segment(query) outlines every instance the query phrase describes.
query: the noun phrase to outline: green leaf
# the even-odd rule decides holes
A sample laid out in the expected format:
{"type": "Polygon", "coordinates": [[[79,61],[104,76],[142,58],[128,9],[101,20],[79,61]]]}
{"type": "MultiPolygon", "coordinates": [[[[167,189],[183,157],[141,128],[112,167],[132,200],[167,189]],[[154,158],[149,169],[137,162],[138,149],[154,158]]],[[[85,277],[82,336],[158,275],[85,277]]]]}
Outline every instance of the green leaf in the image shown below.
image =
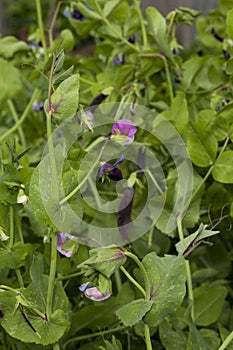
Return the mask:
{"type": "Polygon", "coordinates": [[[188,122],[189,115],[187,106],[187,102],[185,98],[185,94],[182,92],[177,92],[177,93],[176,97],[172,100],[171,107],[163,113],[162,114],[165,118],[172,122],[172,123],[176,128],[180,134],[184,131],[188,122]]]}
{"type": "Polygon", "coordinates": [[[25,52],[29,51],[29,47],[28,46],[24,41],[20,41],[16,38],[12,36],[6,36],[8,37],[1,38],[0,41],[0,56],[7,59],[14,57],[14,55],[20,52],[25,52]]]}
{"type": "Polygon", "coordinates": [[[55,283],[53,293],[54,293],[53,306],[53,312],[50,318],[48,320],[45,315],[48,285],[49,278],[44,274],[41,279],[36,282],[32,282],[27,288],[20,291],[20,293],[24,301],[23,305],[25,313],[34,330],[29,325],[25,320],[17,304],[16,293],[11,291],[6,291],[0,290],[1,307],[4,311],[4,316],[1,321],[1,325],[9,335],[26,343],[33,343],[45,345],[51,344],[57,342],[63,335],[68,328],[69,324],[68,318],[69,314],[69,303],[63,288],[60,283],[55,283]],[[44,317],[40,316],[32,310],[35,308],[40,311],[44,317]]]}
{"type": "Polygon", "coordinates": [[[40,180],[40,166],[37,166],[34,170],[31,179],[29,190],[29,195],[30,205],[33,211],[35,218],[38,222],[42,224],[46,224],[50,222],[50,220],[45,209],[44,205],[42,201],[40,187],[39,178],[40,180]]]}
{"type": "Polygon", "coordinates": [[[218,234],[221,231],[218,231],[206,230],[207,225],[203,225],[201,222],[201,224],[197,231],[190,235],[185,238],[176,244],[176,249],[178,253],[183,254],[191,245],[194,246],[200,241],[211,236],[218,234]]]}
{"type": "Polygon", "coordinates": [[[210,348],[210,347],[207,342],[203,337],[200,332],[197,328],[193,322],[190,322],[189,327],[189,332],[187,345],[186,349],[189,350],[197,349],[200,350],[213,350],[213,348],[210,348]]]}
{"type": "Polygon", "coordinates": [[[146,314],[151,308],[153,303],[153,301],[141,299],[137,299],[139,300],[135,300],[130,303],[125,305],[119,309],[116,313],[117,315],[124,324],[131,327],[143,319],[143,318],[146,314]]]}
{"type": "Polygon", "coordinates": [[[215,137],[207,132],[201,125],[193,122],[188,131],[187,144],[189,154],[191,159],[194,164],[200,167],[206,167],[212,164],[215,160],[218,148],[218,143],[215,137]]]}
{"type": "Polygon", "coordinates": [[[153,305],[150,312],[146,315],[145,320],[150,326],[156,327],[167,316],[171,313],[182,303],[186,290],[185,284],[186,278],[185,262],[182,256],[166,256],[162,258],[159,257],[153,252],[146,255],[142,261],[149,278],[151,287],[151,300],[153,300],[153,305]]]}
{"type": "Polygon", "coordinates": [[[198,288],[194,290],[194,303],[195,307],[194,309],[195,323],[199,326],[207,326],[217,321],[220,314],[226,297],[228,293],[227,289],[222,286],[217,286],[219,287],[208,289],[203,291],[198,288]]]}
{"type": "Polygon", "coordinates": [[[30,274],[31,280],[35,283],[42,280],[43,270],[43,256],[39,253],[38,253],[34,255],[33,258],[30,270],[30,274]]]}
{"type": "Polygon", "coordinates": [[[178,350],[176,349],[183,350],[187,350],[186,346],[187,340],[187,336],[183,330],[178,328],[176,324],[172,323],[170,319],[169,318],[165,318],[159,326],[159,333],[161,341],[165,348],[165,349],[170,350],[178,350]]]}
{"type": "Polygon", "coordinates": [[[120,0],[109,0],[111,1],[107,1],[104,6],[103,11],[105,17],[106,17],[111,14],[111,13],[116,6],[122,1],[120,0]]]}
{"type": "Polygon", "coordinates": [[[227,61],[226,66],[226,73],[230,75],[233,73],[233,58],[231,58],[227,61]]]}
{"type": "Polygon", "coordinates": [[[214,179],[217,181],[227,184],[232,184],[233,182],[233,151],[229,150],[222,153],[215,163],[214,168],[212,174],[214,179]]]}
{"type": "Polygon", "coordinates": [[[77,8],[83,15],[85,17],[89,19],[101,20],[102,18],[99,14],[88,8],[87,6],[80,2],[77,3],[77,8]]]}
{"type": "Polygon", "coordinates": [[[51,100],[52,106],[54,110],[53,117],[60,121],[62,121],[72,116],[76,113],[78,107],[79,99],[79,74],[73,74],[72,76],[66,79],[61,83],[53,94],[52,93],[51,100]]]}
{"type": "Polygon", "coordinates": [[[21,77],[19,71],[9,62],[1,58],[0,59],[0,101],[2,101],[13,98],[16,94],[17,95],[22,88],[21,77]]]}
{"type": "Polygon", "coordinates": [[[233,9],[232,9],[228,11],[226,17],[226,28],[228,36],[232,39],[233,39],[233,9]]]}
{"type": "Polygon", "coordinates": [[[94,304],[86,306],[76,312],[72,316],[71,323],[71,327],[68,334],[74,334],[83,329],[90,329],[94,331],[98,329],[102,329],[106,327],[106,325],[110,325],[115,324],[118,320],[115,314],[116,309],[120,306],[116,304],[115,300],[111,297],[110,299],[106,300],[102,303],[98,302],[98,305],[94,304]]]}
{"type": "Polygon", "coordinates": [[[105,347],[100,346],[100,350],[121,350],[123,349],[121,343],[118,339],[115,338],[115,336],[112,336],[112,340],[111,344],[110,342],[105,340],[104,343],[105,343],[105,347]]]}
{"type": "Polygon", "coordinates": [[[174,59],[171,53],[171,51],[166,35],[166,21],[165,19],[157,9],[153,7],[147,7],[145,13],[146,13],[146,17],[148,21],[150,29],[151,29],[154,37],[157,43],[160,50],[174,63],[174,59]]]}
{"type": "Polygon", "coordinates": [[[28,243],[29,244],[24,244],[20,242],[16,242],[12,248],[11,250],[0,248],[0,259],[1,263],[0,266],[0,270],[9,268],[11,269],[15,269],[19,267],[24,265],[25,261],[30,249],[32,248],[32,245],[28,243]]]}
{"type": "Polygon", "coordinates": [[[94,269],[108,278],[122,265],[126,262],[126,258],[123,251],[119,248],[111,247],[108,247],[104,248],[96,248],[92,249],[89,251],[90,257],[85,261],[81,264],[80,263],[79,267],[85,268],[88,270],[89,268],[94,269]]]}

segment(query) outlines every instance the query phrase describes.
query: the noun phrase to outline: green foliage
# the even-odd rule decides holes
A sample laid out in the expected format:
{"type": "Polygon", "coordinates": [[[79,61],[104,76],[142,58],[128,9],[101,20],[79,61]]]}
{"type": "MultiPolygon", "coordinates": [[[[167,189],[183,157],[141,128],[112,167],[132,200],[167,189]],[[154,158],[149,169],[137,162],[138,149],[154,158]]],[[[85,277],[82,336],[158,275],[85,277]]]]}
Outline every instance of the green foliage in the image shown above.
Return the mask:
{"type": "Polygon", "coordinates": [[[163,16],[155,7],[148,7],[143,13],[140,0],[89,0],[61,2],[56,11],[50,7],[54,15],[50,27],[46,29],[46,1],[26,2],[22,0],[6,11],[20,17],[22,9],[34,18],[26,41],[15,38],[16,26],[12,27],[12,35],[0,38],[0,325],[0,349],[95,349],[99,350],[144,349],[217,350],[221,345],[221,350],[232,348],[233,313],[232,305],[233,169],[233,104],[232,100],[233,48],[233,13],[231,0],[219,0],[219,8],[202,17],[197,10],[180,7],[163,16]],[[130,119],[138,129],[131,144],[121,145],[130,139],[125,134],[111,137],[111,127],[119,119],[130,119]],[[177,37],[177,27],[181,24],[197,27],[197,38],[190,49],[184,48],[177,37]],[[116,165],[114,171],[122,172],[124,180],[120,182],[113,181],[108,173],[99,179],[100,168],[107,162],[115,164],[122,155],[130,157],[116,165]],[[129,186],[133,195],[122,212],[121,207],[129,186]],[[79,45],[88,43],[91,47],[90,55],[84,54],[79,45]],[[145,226],[150,231],[132,242],[136,230],[145,232],[145,226]],[[92,287],[99,298],[88,298],[87,292],[92,287]],[[117,227],[120,212],[126,227],[117,227]],[[119,235],[125,246],[113,244],[119,235]],[[66,234],[63,242],[61,233],[66,234]]]}

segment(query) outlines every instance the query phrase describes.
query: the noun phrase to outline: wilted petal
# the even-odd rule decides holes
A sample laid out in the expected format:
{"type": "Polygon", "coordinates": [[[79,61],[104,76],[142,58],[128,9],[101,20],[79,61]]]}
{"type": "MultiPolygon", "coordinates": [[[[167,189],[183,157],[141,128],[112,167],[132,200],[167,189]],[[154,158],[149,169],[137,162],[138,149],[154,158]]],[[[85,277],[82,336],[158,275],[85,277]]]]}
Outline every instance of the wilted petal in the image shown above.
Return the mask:
{"type": "Polygon", "coordinates": [[[95,287],[91,287],[93,288],[87,288],[84,293],[84,294],[87,298],[92,300],[95,301],[102,301],[108,299],[111,295],[110,291],[108,289],[105,295],[104,295],[95,287]]]}

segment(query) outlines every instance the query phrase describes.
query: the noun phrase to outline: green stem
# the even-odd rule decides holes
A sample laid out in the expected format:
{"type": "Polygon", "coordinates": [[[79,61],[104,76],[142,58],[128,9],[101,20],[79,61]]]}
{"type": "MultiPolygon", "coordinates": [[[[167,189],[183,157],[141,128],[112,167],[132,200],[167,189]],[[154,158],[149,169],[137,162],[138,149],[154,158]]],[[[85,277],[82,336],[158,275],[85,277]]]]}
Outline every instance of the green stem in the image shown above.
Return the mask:
{"type": "Polygon", "coordinates": [[[105,143],[100,151],[96,161],[95,162],[93,166],[88,172],[87,174],[79,184],[66,196],[62,199],[59,203],[60,206],[64,204],[76,194],[87,180],[88,180],[93,170],[93,169],[98,163],[101,157],[103,152],[106,145],[106,141],[105,143]]]}
{"type": "MultiPolygon", "coordinates": [[[[15,123],[17,123],[19,119],[14,105],[11,99],[10,98],[7,102],[10,110],[14,119],[15,123]]],[[[25,148],[26,148],[26,144],[25,137],[23,130],[21,126],[19,126],[18,130],[22,146],[25,148]]]]}
{"type": "Polygon", "coordinates": [[[144,323],[144,331],[145,337],[146,349],[149,350],[153,350],[151,342],[150,333],[150,329],[148,324],[144,323]]]}
{"type": "Polygon", "coordinates": [[[191,202],[193,200],[199,191],[206,181],[207,179],[211,174],[215,166],[215,165],[219,158],[225,150],[229,141],[229,139],[231,138],[227,137],[223,146],[220,152],[213,165],[211,166],[206,174],[193,193],[191,198],[191,202]]]}
{"type": "Polygon", "coordinates": [[[167,80],[169,93],[170,97],[170,101],[172,102],[174,96],[173,91],[172,83],[169,68],[168,63],[166,58],[163,54],[159,53],[146,53],[144,54],[140,54],[137,56],[142,57],[159,57],[163,60],[164,64],[165,71],[167,80]]]}
{"type": "Polygon", "coordinates": [[[98,3],[98,1],[94,0],[96,7],[97,8],[99,13],[102,17],[102,19],[104,22],[109,28],[116,37],[123,42],[129,47],[135,51],[139,52],[140,51],[136,46],[131,43],[121,35],[119,34],[108,20],[104,15],[103,12],[98,3]]]}
{"type": "Polygon", "coordinates": [[[10,218],[9,233],[10,238],[9,241],[9,246],[8,246],[10,250],[13,246],[14,242],[14,209],[12,205],[10,205],[10,210],[9,214],[10,218]]]}
{"type": "Polygon", "coordinates": [[[106,141],[106,137],[105,136],[101,136],[99,137],[94,141],[87,147],[85,148],[85,152],[90,152],[95,146],[104,141],[106,141]]]}
{"type": "MultiPolygon", "coordinates": [[[[125,254],[127,256],[131,258],[138,266],[143,276],[145,284],[145,300],[150,300],[150,283],[147,272],[146,271],[143,265],[140,261],[137,256],[130,252],[126,251],[125,254]]],[[[146,348],[148,350],[152,350],[151,338],[150,337],[150,330],[149,325],[145,324],[144,325],[144,329],[146,348]]]]}
{"type": "Polygon", "coordinates": [[[170,97],[170,101],[172,102],[174,96],[173,93],[172,83],[171,79],[170,72],[168,64],[166,57],[163,57],[165,71],[167,79],[169,93],[170,97]]]}
{"type": "Polygon", "coordinates": [[[46,115],[47,117],[47,131],[48,145],[50,164],[51,169],[52,185],[52,194],[57,201],[59,200],[59,192],[57,180],[57,175],[56,160],[54,152],[53,142],[52,133],[52,125],[51,121],[52,113],[51,111],[46,115]]]}
{"type": "Polygon", "coordinates": [[[13,292],[17,294],[18,292],[19,291],[15,289],[5,285],[0,285],[0,289],[8,290],[13,292]]]}
{"type": "Polygon", "coordinates": [[[155,186],[160,193],[162,196],[164,192],[162,190],[154,177],[150,170],[146,170],[147,174],[148,173],[152,180],[155,186]]]}
{"type": "Polygon", "coordinates": [[[140,261],[136,255],[130,252],[126,251],[125,254],[125,255],[129,257],[136,263],[140,270],[144,279],[145,287],[145,300],[150,300],[150,282],[146,271],[143,265],[140,261]]]}
{"type": "Polygon", "coordinates": [[[53,350],[60,350],[60,348],[59,343],[55,343],[54,345],[53,343],[53,350]]]}
{"type": "Polygon", "coordinates": [[[146,48],[147,50],[148,46],[147,34],[145,26],[145,21],[144,21],[140,7],[140,1],[136,0],[134,0],[134,2],[136,9],[138,13],[139,18],[141,26],[142,36],[143,44],[145,50],[146,48]]]}
{"type": "Polygon", "coordinates": [[[24,243],[24,240],[22,230],[20,221],[18,215],[15,215],[15,220],[18,233],[20,241],[23,243],[24,243]]]}
{"type": "Polygon", "coordinates": [[[59,275],[58,280],[64,280],[69,279],[83,275],[83,272],[77,272],[72,274],[64,276],[60,276],[59,275]]]}
{"type": "Polygon", "coordinates": [[[52,232],[51,252],[50,270],[49,279],[48,289],[47,296],[46,315],[47,313],[48,319],[51,315],[53,310],[53,295],[55,280],[56,271],[57,263],[57,233],[52,232]]]}
{"type": "Polygon", "coordinates": [[[118,327],[103,331],[101,331],[94,333],[84,335],[72,338],[67,341],[64,345],[64,350],[67,346],[69,344],[73,342],[78,343],[79,341],[88,339],[92,338],[109,334],[114,333],[116,333],[123,330],[125,330],[129,327],[124,326],[120,326],[118,327]]]}
{"type": "Polygon", "coordinates": [[[122,265],[120,268],[121,270],[125,275],[134,285],[143,295],[145,297],[146,297],[146,293],[144,289],[131,275],[122,265]]]}
{"type": "Polygon", "coordinates": [[[16,268],[15,270],[18,280],[20,288],[24,288],[24,282],[19,268],[16,268]]]}
{"type": "Polygon", "coordinates": [[[152,245],[154,230],[154,226],[152,226],[148,234],[148,246],[151,247],[152,245]]]}
{"type": "Polygon", "coordinates": [[[44,32],[43,20],[42,15],[41,5],[40,0],[36,0],[37,17],[38,21],[39,30],[42,44],[44,51],[45,60],[47,60],[48,56],[47,47],[44,32]]]}
{"type": "Polygon", "coordinates": [[[60,7],[62,3],[62,1],[59,1],[57,5],[56,4],[56,0],[51,4],[52,9],[50,9],[51,15],[52,13],[52,18],[51,23],[48,30],[49,40],[50,48],[53,44],[53,31],[55,24],[59,11],[60,7]],[[54,6],[56,6],[56,8],[54,12],[54,10],[54,6]]]}
{"type": "Polygon", "coordinates": [[[219,350],[225,350],[229,344],[230,344],[233,339],[233,330],[227,337],[222,344],[218,349],[219,350]]]}
{"type": "Polygon", "coordinates": [[[39,93],[39,90],[37,89],[35,89],[33,94],[30,100],[21,117],[15,124],[13,127],[8,130],[2,135],[0,137],[0,143],[1,143],[6,139],[13,133],[21,126],[28,115],[31,109],[33,103],[39,93]]]}
{"type": "Polygon", "coordinates": [[[84,83],[91,85],[94,85],[95,83],[82,77],[80,77],[79,80],[84,83]]]}
{"type": "MultiPolygon", "coordinates": [[[[187,282],[187,286],[189,298],[192,304],[191,309],[191,315],[193,321],[194,319],[194,300],[192,282],[192,278],[191,273],[190,264],[188,260],[185,260],[186,270],[187,282]]],[[[181,220],[178,219],[177,222],[178,228],[178,232],[180,241],[184,239],[184,237],[181,220]]]]}
{"type": "Polygon", "coordinates": [[[172,12],[172,16],[167,28],[167,36],[169,39],[170,34],[171,36],[172,28],[174,21],[177,11],[175,10],[173,11],[172,12]]]}
{"type": "Polygon", "coordinates": [[[118,293],[120,292],[122,285],[121,277],[120,274],[119,270],[116,270],[114,275],[115,275],[116,286],[117,288],[118,293]]]}

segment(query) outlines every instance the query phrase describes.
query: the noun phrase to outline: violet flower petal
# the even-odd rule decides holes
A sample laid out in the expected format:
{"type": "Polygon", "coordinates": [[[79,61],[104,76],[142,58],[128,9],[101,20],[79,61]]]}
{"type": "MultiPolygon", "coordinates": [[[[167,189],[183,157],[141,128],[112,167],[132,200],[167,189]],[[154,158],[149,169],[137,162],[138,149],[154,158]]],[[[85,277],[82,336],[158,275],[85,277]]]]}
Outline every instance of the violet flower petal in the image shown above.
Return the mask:
{"type": "Polygon", "coordinates": [[[131,120],[125,119],[120,119],[122,120],[118,120],[112,127],[112,135],[118,135],[118,134],[122,135],[127,136],[129,140],[126,142],[124,142],[124,146],[133,142],[135,133],[136,133],[137,129],[134,125],[131,120]]]}
{"type": "Polygon", "coordinates": [[[67,238],[70,240],[72,240],[73,237],[70,234],[66,233],[58,233],[57,238],[57,248],[58,252],[67,257],[71,257],[72,254],[72,250],[68,250],[68,251],[62,249],[63,244],[65,243],[67,238]]]}
{"type": "Polygon", "coordinates": [[[102,301],[108,299],[111,295],[110,291],[108,289],[105,295],[104,295],[95,287],[91,287],[93,288],[87,288],[84,293],[85,297],[94,301],[102,301]]]}

